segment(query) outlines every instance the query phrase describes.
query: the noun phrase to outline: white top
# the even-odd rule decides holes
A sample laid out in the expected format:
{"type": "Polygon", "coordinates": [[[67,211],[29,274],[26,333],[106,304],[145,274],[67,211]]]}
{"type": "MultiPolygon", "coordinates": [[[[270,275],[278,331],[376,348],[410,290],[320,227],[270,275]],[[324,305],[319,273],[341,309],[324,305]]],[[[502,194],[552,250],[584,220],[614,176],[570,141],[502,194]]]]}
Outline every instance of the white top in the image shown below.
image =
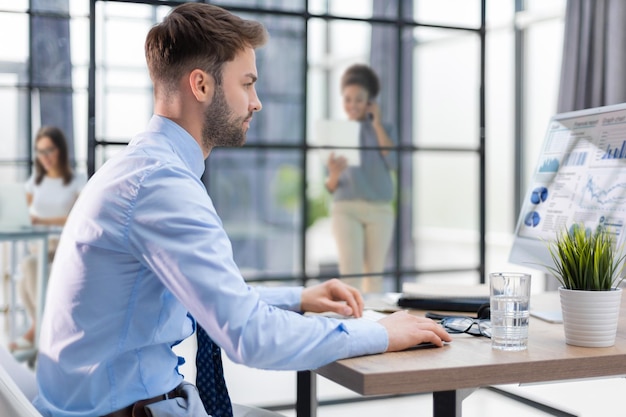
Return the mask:
{"type": "Polygon", "coordinates": [[[63,184],[63,178],[51,178],[45,175],[40,184],[36,185],[34,173],[25,184],[25,189],[27,194],[32,194],[33,199],[29,209],[29,213],[34,216],[41,218],[47,218],[64,217],[68,215],[78,195],[86,183],[86,176],[75,173],[70,183],[66,185],[63,184]]]}

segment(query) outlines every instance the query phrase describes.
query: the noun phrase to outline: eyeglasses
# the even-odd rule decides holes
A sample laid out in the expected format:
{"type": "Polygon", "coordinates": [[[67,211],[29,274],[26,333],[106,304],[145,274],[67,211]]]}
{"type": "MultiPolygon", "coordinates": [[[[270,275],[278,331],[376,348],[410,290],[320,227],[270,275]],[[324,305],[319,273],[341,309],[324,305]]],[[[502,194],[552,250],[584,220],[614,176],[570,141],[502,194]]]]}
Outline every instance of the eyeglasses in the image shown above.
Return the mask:
{"type": "Polygon", "coordinates": [[[47,147],[49,148],[40,149],[36,149],[35,151],[38,157],[39,156],[48,156],[52,154],[57,151],[57,148],[55,147],[47,147]]]}
{"type": "Polygon", "coordinates": [[[475,336],[483,336],[491,339],[491,323],[489,319],[478,319],[469,317],[455,316],[451,316],[449,317],[445,317],[440,320],[440,324],[450,333],[466,333],[475,336]]]}

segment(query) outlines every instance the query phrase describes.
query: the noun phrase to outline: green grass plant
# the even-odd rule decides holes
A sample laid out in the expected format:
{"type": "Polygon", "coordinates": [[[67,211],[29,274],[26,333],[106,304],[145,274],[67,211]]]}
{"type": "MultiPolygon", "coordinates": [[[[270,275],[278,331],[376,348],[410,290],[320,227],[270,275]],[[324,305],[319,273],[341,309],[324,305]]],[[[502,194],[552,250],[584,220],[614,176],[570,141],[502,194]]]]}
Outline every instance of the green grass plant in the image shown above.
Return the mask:
{"type": "Polygon", "coordinates": [[[574,290],[599,291],[608,291],[619,285],[623,279],[624,261],[626,254],[620,249],[619,254],[615,247],[613,235],[603,227],[599,227],[593,232],[586,230],[583,225],[575,225],[569,230],[565,229],[557,235],[555,240],[548,242],[548,248],[555,267],[546,266],[555,276],[564,288],[574,290]]]}

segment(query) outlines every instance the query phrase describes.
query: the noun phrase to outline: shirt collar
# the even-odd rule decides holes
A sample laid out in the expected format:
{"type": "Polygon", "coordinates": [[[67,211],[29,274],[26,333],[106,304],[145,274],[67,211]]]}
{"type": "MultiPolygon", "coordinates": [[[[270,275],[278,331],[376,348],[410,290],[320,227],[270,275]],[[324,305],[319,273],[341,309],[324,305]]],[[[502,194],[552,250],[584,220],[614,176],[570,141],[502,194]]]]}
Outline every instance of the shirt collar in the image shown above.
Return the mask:
{"type": "Polygon", "coordinates": [[[154,132],[158,132],[164,135],[168,140],[171,147],[181,158],[188,166],[191,171],[200,178],[204,172],[205,168],[203,152],[196,140],[183,128],[173,121],[165,117],[157,115],[153,115],[147,127],[147,131],[154,132]]]}

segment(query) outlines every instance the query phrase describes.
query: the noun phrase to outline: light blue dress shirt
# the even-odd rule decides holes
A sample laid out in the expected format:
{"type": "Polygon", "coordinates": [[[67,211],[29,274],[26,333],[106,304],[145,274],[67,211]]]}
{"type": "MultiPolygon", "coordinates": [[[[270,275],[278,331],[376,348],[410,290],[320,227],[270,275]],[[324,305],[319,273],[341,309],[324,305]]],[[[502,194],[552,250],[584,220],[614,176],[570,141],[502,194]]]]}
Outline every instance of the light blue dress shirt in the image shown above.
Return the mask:
{"type": "Polygon", "coordinates": [[[83,189],[66,223],[51,272],[40,341],[37,375],[40,392],[34,403],[44,416],[98,416],[120,409],[134,402],[170,391],[183,380],[177,369],[182,360],[172,350],[172,346],[193,334],[194,326],[190,313],[234,362],[265,369],[286,370],[314,369],[337,359],[385,351],[388,343],[387,333],[380,324],[364,320],[338,320],[315,316],[304,316],[293,311],[299,308],[302,288],[252,288],[245,283],[233,259],[230,242],[200,178],[204,170],[203,154],[197,142],[182,128],[166,118],[153,116],[146,132],[135,137],[125,149],[102,166],[83,189]]]}

